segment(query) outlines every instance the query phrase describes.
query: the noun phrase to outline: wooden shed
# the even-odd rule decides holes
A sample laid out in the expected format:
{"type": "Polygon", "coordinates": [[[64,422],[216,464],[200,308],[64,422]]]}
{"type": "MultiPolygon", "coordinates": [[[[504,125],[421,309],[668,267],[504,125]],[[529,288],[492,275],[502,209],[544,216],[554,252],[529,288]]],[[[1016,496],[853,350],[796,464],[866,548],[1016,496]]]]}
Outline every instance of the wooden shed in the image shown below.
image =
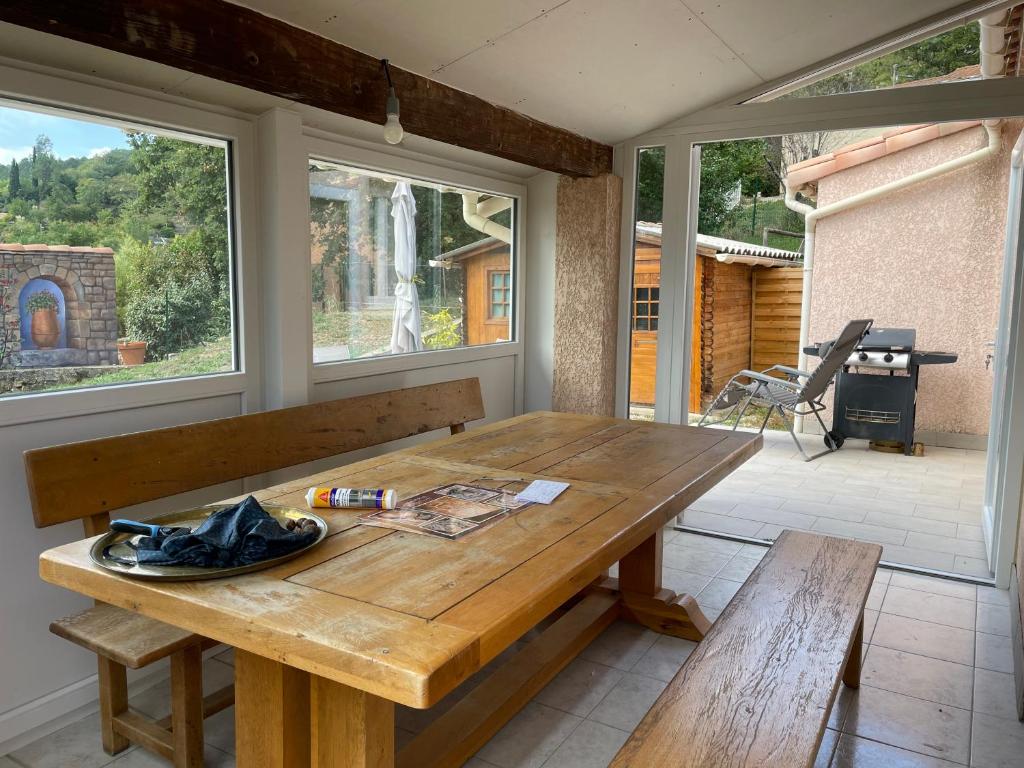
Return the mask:
{"type": "MultiPolygon", "coordinates": [[[[775,364],[797,365],[802,287],[802,255],[795,252],[699,234],[697,238],[696,293],[693,320],[693,358],[700,362],[691,369],[689,411],[698,413],[735,373],[746,368],[763,369],[775,364]]],[[[656,360],[660,299],[661,225],[642,222],[637,224],[635,240],[630,373],[630,403],[636,405],[654,405],[656,360]]]]}
{"type": "Polygon", "coordinates": [[[511,320],[512,293],[510,245],[494,237],[488,237],[441,255],[431,264],[462,273],[457,279],[464,280],[464,292],[465,304],[463,320],[465,343],[471,345],[494,343],[511,340],[511,320]]]}

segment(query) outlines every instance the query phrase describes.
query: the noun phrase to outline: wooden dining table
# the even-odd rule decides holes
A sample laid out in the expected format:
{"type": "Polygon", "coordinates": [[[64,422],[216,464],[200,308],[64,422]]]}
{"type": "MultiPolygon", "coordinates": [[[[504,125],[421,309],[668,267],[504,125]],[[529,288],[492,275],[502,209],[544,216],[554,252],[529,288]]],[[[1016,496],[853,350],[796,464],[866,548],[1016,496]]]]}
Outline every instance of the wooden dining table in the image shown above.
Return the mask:
{"type": "Polygon", "coordinates": [[[258,500],[302,508],[309,486],[392,487],[402,499],[450,482],[518,491],[534,479],[557,480],[570,485],[551,505],[533,504],[473,534],[452,540],[357,523],[358,510],[318,509],[330,527],[326,540],[300,557],[259,572],[216,580],[172,583],[131,579],[92,564],[89,538],[43,552],[39,570],[44,580],[235,647],[236,761],[242,768],[272,766],[420,767],[461,765],[611,622],[622,618],[666,634],[699,640],[711,626],[693,598],[661,587],[663,526],[761,448],[761,435],[564,413],[534,412],[255,491],[258,500]],[[396,704],[426,710],[458,688],[461,698],[396,754],[394,734],[396,704]],[[508,658],[486,678],[476,674],[500,655],[508,658]],[[617,579],[607,576],[618,563],[617,579]]]}

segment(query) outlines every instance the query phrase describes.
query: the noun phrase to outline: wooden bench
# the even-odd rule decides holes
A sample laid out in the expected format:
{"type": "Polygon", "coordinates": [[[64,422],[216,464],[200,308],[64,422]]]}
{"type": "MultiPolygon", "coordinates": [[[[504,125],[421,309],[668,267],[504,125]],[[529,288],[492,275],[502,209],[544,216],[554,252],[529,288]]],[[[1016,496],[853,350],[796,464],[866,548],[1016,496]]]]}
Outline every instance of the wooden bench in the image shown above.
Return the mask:
{"type": "MultiPolygon", "coordinates": [[[[40,528],[81,518],[88,537],[107,532],[111,512],[134,505],[444,428],[454,434],[464,431],[466,422],[485,417],[478,379],[455,381],[26,451],[26,470],[35,525],[40,528]]],[[[98,655],[102,741],[105,750],[112,755],[136,743],[174,762],[176,766],[202,766],[203,718],[232,705],[231,687],[202,698],[202,651],[214,642],[145,616],[100,602],[89,610],[53,623],[50,630],[98,655]],[[171,663],[171,716],[155,723],[128,709],[126,667],[139,668],[169,656],[171,663]]]]}
{"type": "Polygon", "coordinates": [[[863,611],[882,550],[878,545],[787,530],[783,532],[619,752],[611,768],[729,768],[773,766],[813,766],[841,680],[854,689],[859,685],[863,634],[863,611]]]}

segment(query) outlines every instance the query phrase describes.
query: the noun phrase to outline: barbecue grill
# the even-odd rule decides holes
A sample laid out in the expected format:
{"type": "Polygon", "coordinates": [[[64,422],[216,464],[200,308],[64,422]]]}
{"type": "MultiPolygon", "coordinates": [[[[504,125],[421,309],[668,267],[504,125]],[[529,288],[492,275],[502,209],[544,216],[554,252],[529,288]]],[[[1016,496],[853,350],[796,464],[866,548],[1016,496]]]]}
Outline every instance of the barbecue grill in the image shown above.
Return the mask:
{"type": "MultiPolygon", "coordinates": [[[[958,359],[956,353],[923,351],[915,349],[916,331],[912,329],[871,327],[836,377],[833,412],[833,432],[844,438],[861,438],[877,443],[901,443],[904,454],[909,455],[913,452],[917,387],[920,366],[953,363],[958,359]]],[[[825,355],[832,342],[825,342],[803,348],[806,355],[825,355]]]]}

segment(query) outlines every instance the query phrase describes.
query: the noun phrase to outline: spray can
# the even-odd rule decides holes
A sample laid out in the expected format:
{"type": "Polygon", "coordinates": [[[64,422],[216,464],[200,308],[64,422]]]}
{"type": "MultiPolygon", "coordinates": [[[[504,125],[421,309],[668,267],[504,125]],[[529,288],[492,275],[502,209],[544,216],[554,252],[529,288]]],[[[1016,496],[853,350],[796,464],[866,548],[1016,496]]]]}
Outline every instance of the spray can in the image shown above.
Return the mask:
{"type": "Polygon", "coordinates": [[[397,492],[393,489],[361,489],[318,487],[309,488],[306,497],[307,505],[311,508],[358,508],[381,509],[394,509],[397,502],[397,492]]]}

